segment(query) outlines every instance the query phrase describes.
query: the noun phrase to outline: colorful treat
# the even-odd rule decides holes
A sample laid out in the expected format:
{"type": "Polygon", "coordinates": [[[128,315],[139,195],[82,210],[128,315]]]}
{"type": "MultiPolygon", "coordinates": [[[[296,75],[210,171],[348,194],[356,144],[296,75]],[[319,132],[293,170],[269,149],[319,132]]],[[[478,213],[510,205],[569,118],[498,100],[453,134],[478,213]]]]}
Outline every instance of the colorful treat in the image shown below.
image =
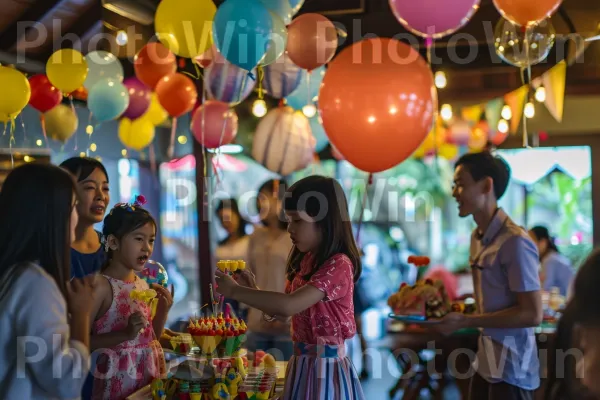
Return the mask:
{"type": "Polygon", "coordinates": [[[424,267],[429,265],[430,263],[430,258],[426,256],[409,256],[407,260],[409,264],[415,265],[417,267],[424,267]]]}
{"type": "Polygon", "coordinates": [[[395,314],[431,318],[440,318],[449,313],[451,309],[451,305],[444,287],[442,281],[435,281],[429,280],[425,281],[419,281],[413,286],[403,285],[399,292],[393,294],[388,299],[388,304],[393,310],[395,314]]]}

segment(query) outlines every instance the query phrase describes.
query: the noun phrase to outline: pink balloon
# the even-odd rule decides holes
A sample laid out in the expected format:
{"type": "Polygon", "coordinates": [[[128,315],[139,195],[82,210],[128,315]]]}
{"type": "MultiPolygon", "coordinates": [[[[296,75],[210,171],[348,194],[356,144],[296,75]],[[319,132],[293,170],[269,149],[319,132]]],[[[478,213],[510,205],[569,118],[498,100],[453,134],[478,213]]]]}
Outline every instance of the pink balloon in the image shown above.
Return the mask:
{"type": "MultiPolygon", "coordinates": [[[[411,32],[422,37],[429,38],[438,39],[453,33],[465,25],[479,8],[480,0],[422,0],[418,1],[402,0],[389,0],[390,6],[395,16],[404,27],[411,32]]],[[[535,1],[533,0],[522,0],[525,1],[535,1]]]]}
{"type": "Polygon", "coordinates": [[[207,148],[213,149],[232,142],[236,138],[238,127],[238,117],[235,111],[226,103],[212,100],[208,100],[195,111],[192,120],[191,129],[197,141],[207,148]]]}

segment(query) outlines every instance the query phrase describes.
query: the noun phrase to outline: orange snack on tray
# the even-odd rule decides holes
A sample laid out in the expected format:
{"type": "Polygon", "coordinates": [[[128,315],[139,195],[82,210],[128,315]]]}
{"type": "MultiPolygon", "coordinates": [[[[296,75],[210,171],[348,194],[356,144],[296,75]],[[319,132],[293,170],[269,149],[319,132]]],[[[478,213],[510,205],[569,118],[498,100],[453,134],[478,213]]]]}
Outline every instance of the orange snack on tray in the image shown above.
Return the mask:
{"type": "Polygon", "coordinates": [[[429,265],[430,263],[430,258],[426,256],[409,256],[407,260],[409,264],[413,264],[417,267],[424,267],[429,265]]]}

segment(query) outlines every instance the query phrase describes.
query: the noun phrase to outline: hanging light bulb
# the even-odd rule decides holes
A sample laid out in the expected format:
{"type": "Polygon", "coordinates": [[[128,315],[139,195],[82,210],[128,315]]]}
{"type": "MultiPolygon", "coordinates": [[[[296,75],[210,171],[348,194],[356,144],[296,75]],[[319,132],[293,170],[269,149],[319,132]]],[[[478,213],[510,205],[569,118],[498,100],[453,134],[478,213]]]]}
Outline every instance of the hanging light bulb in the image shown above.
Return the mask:
{"type": "Polygon", "coordinates": [[[91,125],[87,125],[86,128],[86,133],[89,135],[93,134],[94,130],[94,127],[91,125]]]}
{"type": "Polygon", "coordinates": [[[509,127],[508,123],[505,119],[501,119],[498,124],[498,131],[504,134],[508,132],[509,127]]]}
{"type": "Polygon", "coordinates": [[[502,109],[501,114],[502,118],[506,120],[510,120],[512,117],[512,111],[510,107],[511,106],[505,105],[504,106],[502,109]]]}
{"type": "Polygon", "coordinates": [[[449,104],[445,104],[443,105],[442,105],[440,113],[442,118],[444,121],[448,121],[452,119],[453,115],[453,113],[452,106],[449,104]]]}
{"type": "Polygon", "coordinates": [[[434,82],[436,87],[440,89],[446,88],[447,84],[447,79],[445,73],[442,71],[437,71],[434,76],[434,82]]]}
{"type": "Polygon", "coordinates": [[[525,106],[524,110],[524,114],[526,118],[530,119],[534,117],[535,115],[535,107],[533,103],[532,102],[528,102],[525,106]]]}
{"type": "Polygon", "coordinates": [[[128,36],[126,32],[122,30],[121,30],[117,32],[116,37],[115,39],[117,44],[120,46],[125,46],[128,42],[128,36]]]}
{"type": "Polygon", "coordinates": [[[253,104],[252,111],[253,115],[257,117],[257,118],[261,118],[265,116],[267,113],[267,106],[265,101],[261,99],[256,99],[253,104]]]}
{"type": "Polygon", "coordinates": [[[305,105],[302,109],[303,114],[308,118],[311,118],[315,116],[317,112],[316,106],[313,104],[307,104],[309,105],[305,105]]]}
{"type": "Polygon", "coordinates": [[[535,92],[535,98],[538,102],[543,103],[546,99],[546,92],[544,86],[541,86],[537,88],[535,92]]]}

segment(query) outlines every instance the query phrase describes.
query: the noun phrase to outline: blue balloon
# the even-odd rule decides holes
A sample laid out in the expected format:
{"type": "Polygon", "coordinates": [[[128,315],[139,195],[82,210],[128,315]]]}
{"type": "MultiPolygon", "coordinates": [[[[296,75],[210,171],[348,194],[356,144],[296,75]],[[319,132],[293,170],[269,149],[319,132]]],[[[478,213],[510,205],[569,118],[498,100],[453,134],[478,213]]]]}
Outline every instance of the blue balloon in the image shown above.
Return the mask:
{"type": "Polygon", "coordinates": [[[310,75],[310,90],[306,77],[302,80],[300,84],[290,95],[286,97],[287,106],[288,105],[296,110],[301,110],[305,105],[309,104],[309,100],[314,102],[314,98],[318,96],[321,84],[325,74],[325,65],[314,70],[310,75]]]}
{"type": "Polygon", "coordinates": [[[329,140],[327,136],[323,126],[318,116],[315,116],[311,118],[310,117],[309,121],[312,133],[317,142],[315,148],[317,152],[321,151],[329,144],[329,140]]]}
{"type": "Polygon", "coordinates": [[[305,0],[289,0],[290,5],[293,11],[294,16],[296,14],[297,14],[304,3],[305,0]]]}
{"type": "Polygon", "coordinates": [[[266,8],[279,16],[284,22],[286,26],[290,23],[294,14],[292,7],[289,0],[259,0],[266,8]]]}
{"type": "Polygon", "coordinates": [[[213,23],[213,39],[219,52],[230,62],[248,71],[252,71],[264,57],[269,47],[269,40],[273,32],[273,24],[271,16],[267,8],[257,0],[228,0],[218,8],[213,23]]]}
{"type": "Polygon", "coordinates": [[[103,79],[94,85],[90,90],[88,96],[88,107],[95,119],[99,122],[103,122],[116,119],[124,113],[128,107],[130,101],[128,90],[121,82],[113,79],[103,79]]]}

